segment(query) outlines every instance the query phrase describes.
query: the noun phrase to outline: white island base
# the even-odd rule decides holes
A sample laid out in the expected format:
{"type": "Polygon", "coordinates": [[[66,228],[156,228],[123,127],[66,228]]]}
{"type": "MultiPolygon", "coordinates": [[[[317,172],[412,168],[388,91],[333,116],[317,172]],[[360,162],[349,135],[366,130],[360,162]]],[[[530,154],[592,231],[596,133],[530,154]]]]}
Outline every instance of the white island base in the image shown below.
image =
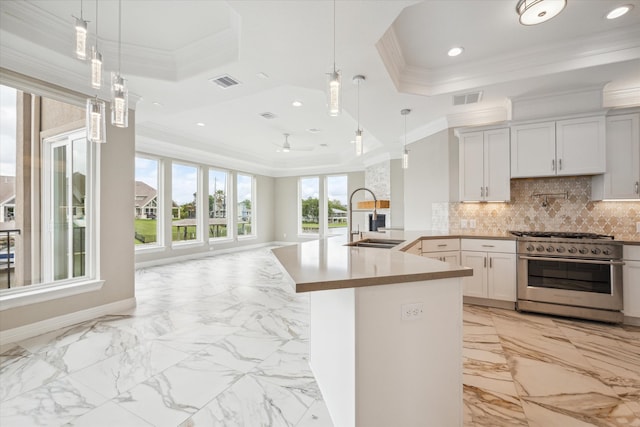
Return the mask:
{"type": "Polygon", "coordinates": [[[462,286],[460,277],[434,280],[311,292],[310,363],[335,427],[390,427],[462,426],[462,286]],[[420,317],[408,320],[401,320],[401,306],[415,303],[423,303],[423,311],[420,317]]]}

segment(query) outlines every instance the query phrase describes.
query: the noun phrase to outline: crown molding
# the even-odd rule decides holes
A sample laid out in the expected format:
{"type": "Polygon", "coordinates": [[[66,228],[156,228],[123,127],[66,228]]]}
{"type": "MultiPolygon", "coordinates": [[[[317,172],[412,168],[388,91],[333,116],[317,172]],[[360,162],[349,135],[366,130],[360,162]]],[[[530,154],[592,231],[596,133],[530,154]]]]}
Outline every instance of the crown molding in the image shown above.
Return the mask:
{"type": "Polygon", "coordinates": [[[401,84],[401,78],[403,70],[407,67],[398,38],[392,24],[376,44],[376,47],[386,69],[396,88],[398,88],[401,84]]]}
{"type": "Polygon", "coordinates": [[[610,90],[603,90],[603,106],[606,108],[622,108],[640,106],[640,87],[632,87],[634,88],[629,88],[610,90]]]}
{"type": "Polygon", "coordinates": [[[450,127],[479,126],[502,122],[506,122],[508,119],[508,112],[506,108],[502,106],[490,108],[480,110],[476,110],[452,114],[447,115],[447,121],[450,127]]]}

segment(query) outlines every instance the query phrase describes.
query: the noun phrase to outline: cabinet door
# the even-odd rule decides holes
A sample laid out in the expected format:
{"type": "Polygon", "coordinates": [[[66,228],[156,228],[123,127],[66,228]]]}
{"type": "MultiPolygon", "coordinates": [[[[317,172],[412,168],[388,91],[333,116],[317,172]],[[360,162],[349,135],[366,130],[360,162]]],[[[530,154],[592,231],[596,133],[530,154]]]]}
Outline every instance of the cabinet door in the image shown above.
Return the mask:
{"type": "Polygon", "coordinates": [[[629,114],[625,115],[608,117],[606,121],[606,155],[607,171],[604,175],[604,186],[602,198],[609,199],[635,199],[640,198],[640,114],[629,114]]]}
{"type": "Polygon", "coordinates": [[[532,177],[551,176],[555,175],[555,122],[547,122],[543,123],[511,126],[511,178],[526,177],[532,177]]]}
{"type": "Polygon", "coordinates": [[[509,128],[503,129],[492,130],[484,132],[484,170],[485,200],[494,201],[510,201],[510,147],[509,128]]]}
{"type": "Polygon", "coordinates": [[[461,254],[461,266],[473,268],[473,276],[468,276],[463,278],[463,295],[467,296],[483,298],[487,298],[487,254],[482,252],[463,252],[461,254]]]}
{"type": "Polygon", "coordinates": [[[460,135],[459,151],[460,201],[478,201],[483,200],[482,196],[484,192],[484,168],[483,163],[484,157],[483,140],[484,136],[482,131],[477,132],[468,133],[460,135]]]}
{"type": "Polygon", "coordinates": [[[511,301],[516,302],[516,254],[496,253],[488,253],[489,260],[488,273],[488,298],[499,300],[511,301]]]}
{"type": "Polygon", "coordinates": [[[447,263],[457,266],[461,265],[460,264],[459,257],[459,252],[443,252],[441,256],[442,260],[447,263]]]}
{"type": "Polygon", "coordinates": [[[640,261],[630,261],[626,260],[623,269],[623,299],[624,303],[623,310],[625,316],[628,316],[640,318],[640,261]]]}
{"type": "Polygon", "coordinates": [[[604,173],[606,169],[605,136],[605,117],[589,117],[585,118],[556,121],[556,141],[557,175],[576,175],[604,173]]]}

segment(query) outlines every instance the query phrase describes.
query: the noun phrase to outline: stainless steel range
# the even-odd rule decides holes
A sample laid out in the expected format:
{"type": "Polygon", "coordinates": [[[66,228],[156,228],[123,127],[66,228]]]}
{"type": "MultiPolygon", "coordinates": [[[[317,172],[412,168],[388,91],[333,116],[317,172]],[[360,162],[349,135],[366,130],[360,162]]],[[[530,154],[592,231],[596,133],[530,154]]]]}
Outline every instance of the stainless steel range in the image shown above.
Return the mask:
{"type": "Polygon", "coordinates": [[[517,271],[517,310],[536,312],[617,323],[624,319],[621,311],[623,306],[622,293],[622,243],[613,240],[613,236],[601,235],[590,233],[541,232],[527,232],[511,231],[518,238],[517,247],[518,258],[517,271]]]}

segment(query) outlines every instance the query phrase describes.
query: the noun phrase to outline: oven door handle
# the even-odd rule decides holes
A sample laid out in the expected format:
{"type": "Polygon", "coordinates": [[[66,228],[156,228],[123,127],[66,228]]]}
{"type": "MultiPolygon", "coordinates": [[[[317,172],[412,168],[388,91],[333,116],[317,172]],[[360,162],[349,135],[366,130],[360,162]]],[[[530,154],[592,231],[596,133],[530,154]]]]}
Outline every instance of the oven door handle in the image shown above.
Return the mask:
{"type": "Polygon", "coordinates": [[[563,258],[541,257],[535,257],[519,255],[519,259],[530,260],[546,261],[567,262],[589,264],[608,265],[621,266],[626,264],[622,261],[603,261],[597,260],[579,259],[563,258]]]}

